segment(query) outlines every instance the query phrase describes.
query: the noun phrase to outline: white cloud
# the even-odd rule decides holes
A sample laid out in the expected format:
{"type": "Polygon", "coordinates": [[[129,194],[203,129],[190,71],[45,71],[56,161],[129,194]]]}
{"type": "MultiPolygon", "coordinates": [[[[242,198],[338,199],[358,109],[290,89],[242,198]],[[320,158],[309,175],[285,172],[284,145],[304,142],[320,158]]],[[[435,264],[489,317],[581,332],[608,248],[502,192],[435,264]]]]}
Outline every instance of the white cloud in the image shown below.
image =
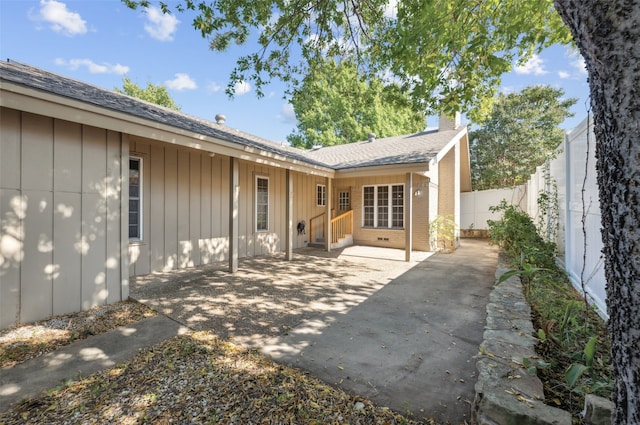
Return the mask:
{"type": "Polygon", "coordinates": [[[569,78],[571,74],[569,72],[560,70],[562,71],[558,71],[558,75],[561,79],[565,79],[569,78]]]}
{"type": "Polygon", "coordinates": [[[96,63],[90,59],[75,59],[65,60],[61,58],[58,58],[54,60],[57,65],[66,67],[72,70],[76,70],[82,67],[86,67],[91,74],[112,74],[123,75],[129,72],[130,68],[127,66],[119,64],[114,64],[104,63],[100,64],[96,63]]]}
{"type": "Polygon", "coordinates": [[[60,2],[53,0],[41,0],[39,14],[35,19],[46,21],[51,25],[51,29],[56,32],[60,32],[66,35],[71,36],[81,34],[85,34],[87,31],[86,21],[82,19],[79,13],[69,11],[65,3],[60,2]]]}
{"type": "Polygon", "coordinates": [[[294,108],[292,104],[288,102],[282,105],[282,118],[284,122],[291,123],[296,123],[296,118],[294,108]]]}
{"type": "Polygon", "coordinates": [[[211,82],[207,85],[206,90],[210,93],[215,93],[219,92],[222,88],[221,86],[214,82],[211,82]]]}
{"type": "Polygon", "coordinates": [[[512,86],[503,86],[502,88],[501,86],[500,92],[505,95],[511,94],[516,92],[516,88],[512,86]]]}
{"type": "Polygon", "coordinates": [[[544,67],[544,61],[539,56],[534,54],[527,62],[522,65],[519,65],[514,68],[515,72],[519,74],[523,74],[527,75],[531,74],[536,75],[543,75],[547,73],[544,67]]]}
{"type": "Polygon", "coordinates": [[[587,75],[587,71],[586,66],[584,60],[582,56],[578,56],[570,63],[572,67],[573,67],[580,73],[578,74],[587,75]]]}
{"type": "Polygon", "coordinates": [[[183,73],[176,73],[174,79],[165,81],[165,85],[170,89],[179,91],[191,89],[196,89],[197,85],[195,81],[187,74],[183,73]]]}
{"type": "Polygon", "coordinates": [[[235,95],[241,96],[250,92],[251,90],[251,86],[248,82],[244,81],[241,81],[234,84],[234,91],[235,95]]]}
{"type": "Polygon", "coordinates": [[[384,16],[387,18],[392,19],[396,19],[397,18],[397,14],[398,0],[389,0],[385,8],[384,12],[384,16]]]}
{"type": "Polygon", "coordinates": [[[148,22],[144,26],[147,33],[153,38],[160,41],[172,41],[175,32],[180,21],[173,15],[165,14],[159,9],[154,7],[151,7],[146,10],[147,14],[146,14],[148,22]]]}

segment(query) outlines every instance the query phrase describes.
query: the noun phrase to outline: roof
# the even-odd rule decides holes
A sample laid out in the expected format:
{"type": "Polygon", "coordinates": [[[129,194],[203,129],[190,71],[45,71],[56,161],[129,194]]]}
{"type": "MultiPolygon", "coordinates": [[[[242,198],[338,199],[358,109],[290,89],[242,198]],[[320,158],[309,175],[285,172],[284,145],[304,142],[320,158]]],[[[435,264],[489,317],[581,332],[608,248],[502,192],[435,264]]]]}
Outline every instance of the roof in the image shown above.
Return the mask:
{"type": "Polygon", "coordinates": [[[464,127],[449,131],[427,131],[415,134],[383,138],[375,140],[328,147],[307,151],[280,144],[209,121],[160,106],[120,93],[95,86],[28,65],[9,60],[0,62],[0,82],[8,82],[44,92],[49,93],[154,122],[232,143],[247,148],[255,148],[271,154],[280,155],[295,161],[301,161],[313,166],[325,167],[338,170],[384,165],[429,163],[464,127]]]}
{"type": "Polygon", "coordinates": [[[408,164],[427,163],[433,158],[450,142],[459,134],[462,128],[454,130],[444,131],[433,130],[409,135],[396,136],[321,148],[309,152],[307,155],[337,170],[385,165],[408,164]]]}
{"type": "Polygon", "coordinates": [[[0,61],[0,80],[14,83],[45,92],[51,93],[97,106],[186,130],[203,135],[276,154],[282,155],[318,166],[327,166],[307,156],[304,151],[286,146],[222,125],[138,99],[124,94],[98,87],[28,65],[12,61],[0,61]]]}

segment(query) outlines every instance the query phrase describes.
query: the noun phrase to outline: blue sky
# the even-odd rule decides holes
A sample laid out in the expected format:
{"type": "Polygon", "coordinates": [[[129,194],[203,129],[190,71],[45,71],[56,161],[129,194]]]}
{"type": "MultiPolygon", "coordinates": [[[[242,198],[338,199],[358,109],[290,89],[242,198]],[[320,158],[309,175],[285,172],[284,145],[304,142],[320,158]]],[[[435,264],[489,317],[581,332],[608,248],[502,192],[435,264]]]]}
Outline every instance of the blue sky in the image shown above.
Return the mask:
{"type": "MultiPolygon", "coordinates": [[[[122,80],[125,75],[143,88],[148,82],[164,85],[183,112],[213,121],[217,113],[226,114],[228,126],[275,141],[285,141],[296,125],[292,108],[283,97],[284,85],[275,80],[267,87],[263,98],[258,98],[251,84],[245,83],[236,88],[236,96],[230,100],[225,93],[228,78],[239,55],[253,51],[252,46],[236,46],[226,53],[214,53],[208,49],[208,42],[193,29],[189,15],[165,16],[155,8],[146,12],[130,10],[118,0],[0,0],[0,60],[10,59],[35,66],[85,82],[109,89],[122,86],[122,80]]],[[[566,130],[570,130],[586,117],[588,97],[587,75],[581,58],[565,46],[553,46],[503,77],[502,92],[518,91],[529,85],[547,84],[564,89],[567,97],[575,97],[579,100],[573,109],[575,116],[561,125],[566,130]]],[[[431,117],[427,123],[430,127],[438,124],[431,117]]]]}

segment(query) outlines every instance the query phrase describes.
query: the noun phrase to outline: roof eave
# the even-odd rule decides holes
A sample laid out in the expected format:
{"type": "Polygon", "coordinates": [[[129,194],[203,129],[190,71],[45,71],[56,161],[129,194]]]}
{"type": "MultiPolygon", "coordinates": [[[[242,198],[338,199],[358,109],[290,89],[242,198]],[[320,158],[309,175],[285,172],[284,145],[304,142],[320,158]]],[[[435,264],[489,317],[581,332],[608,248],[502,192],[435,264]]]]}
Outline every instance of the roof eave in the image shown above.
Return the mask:
{"type": "Polygon", "coordinates": [[[178,145],[264,164],[326,177],[333,177],[335,172],[332,168],[306,162],[280,154],[200,134],[121,112],[32,88],[5,80],[0,82],[0,106],[101,128],[178,145]]]}
{"type": "Polygon", "coordinates": [[[427,176],[429,168],[429,162],[419,162],[421,163],[400,164],[382,165],[358,167],[340,169],[336,171],[335,176],[336,179],[341,178],[378,176],[389,175],[397,175],[409,173],[415,173],[427,176]]]}

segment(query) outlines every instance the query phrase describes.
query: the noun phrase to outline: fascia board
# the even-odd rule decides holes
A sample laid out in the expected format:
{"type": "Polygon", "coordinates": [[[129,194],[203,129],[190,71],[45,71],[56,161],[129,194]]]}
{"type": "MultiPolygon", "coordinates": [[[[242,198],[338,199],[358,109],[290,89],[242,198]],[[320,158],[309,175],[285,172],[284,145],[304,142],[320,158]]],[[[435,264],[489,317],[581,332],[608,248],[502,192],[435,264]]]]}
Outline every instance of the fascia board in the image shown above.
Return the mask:
{"type": "Polygon", "coordinates": [[[335,171],[330,168],[307,163],[270,152],[188,131],[105,108],[7,82],[0,82],[0,106],[101,128],[205,151],[299,172],[333,178],[335,171]]]}

